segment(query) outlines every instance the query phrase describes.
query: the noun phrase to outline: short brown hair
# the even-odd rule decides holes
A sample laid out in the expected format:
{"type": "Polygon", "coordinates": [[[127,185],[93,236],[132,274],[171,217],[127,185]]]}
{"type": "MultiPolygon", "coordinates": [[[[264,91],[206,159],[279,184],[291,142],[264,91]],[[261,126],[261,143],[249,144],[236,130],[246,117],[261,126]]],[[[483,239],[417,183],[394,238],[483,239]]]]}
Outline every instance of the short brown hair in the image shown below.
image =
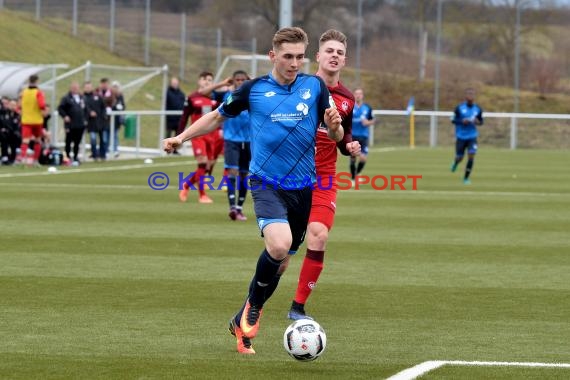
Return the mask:
{"type": "Polygon", "coordinates": [[[199,74],[199,79],[201,78],[205,78],[209,76],[214,77],[213,73],[208,71],[204,71],[199,74]]]}
{"type": "Polygon", "coordinates": [[[35,74],[34,74],[29,77],[29,82],[30,84],[34,84],[38,82],[39,80],[39,76],[35,74]]]}
{"type": "Polygon", "coordinates": [[[322,46],[325,42],[333,40],[333,41],[337,41],[341,43],[345,46],[346,49],[347,45],[347,38],[345,34],[337,30],[333,29],[329,29],[320,36],[319,42],[319,46],[322,46]]]}
{"type": "Polygon", "coordinates": [[[298,27],[287,27],[281,29],[275,33],[272,41],[273,49],[276,50],[280,48],[283,43],[304,43],[305,47],[309,44],[308,37],[305,31],[298,27]]]}

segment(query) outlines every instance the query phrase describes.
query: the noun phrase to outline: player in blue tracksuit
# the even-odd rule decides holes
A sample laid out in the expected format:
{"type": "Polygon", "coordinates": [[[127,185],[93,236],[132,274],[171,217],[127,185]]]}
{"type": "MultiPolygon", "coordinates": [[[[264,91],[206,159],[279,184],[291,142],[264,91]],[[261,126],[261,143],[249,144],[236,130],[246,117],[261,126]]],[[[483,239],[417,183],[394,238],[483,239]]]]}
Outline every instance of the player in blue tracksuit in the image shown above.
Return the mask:
{"type": "MultiPolygon", "coordinates": [[[[229,185],[227,193],[230,209],[228,214],[231,220],[245,221],[247,219],[243,213],[243,206],[247,193],[247,177],[249,170],[249,166],[251,159],[249,127],[250,119],[248,111],[244,110],[237,116],[233,118],[228,118],[224,123],[223,129],[224,139],[224,154],[225,168],[227,171],[229,185]],[[238,190],[237,205],[236,203],[236,187],[238,190]]],[[[250,79],[245,71],[239,70],[233,73],[232,78],[234,89],[238,89],[245,81],[250,79]]],[[[227,92],[223,100],[227,100],[231,92],[227,92]]]]}
{"type": "Polygon", "coordinates": [[[230,332],[236,336],[238,353],[255,354],[250,341],[257,335],[263,306],[276,288],[279,280],[278,270],[303,241],[311,208],[312,185],[316,179],[314,155],[317,128],[322,121],[328,128],[328,136],[337,142],[343,139],[340,113],[329,105],[329,92],[324,82],[317,76],[300,74],[308,41],[306,33],[301,28],[293,27],[280,29],[273,37],[273,48],[268,54],[274,66],[270,74],[247,82],[231,94],[219,108],[205,115],[179,135],[162,141],[164,150],[170,152],[188,139],[208,133],[227,118],[235,117],[245,110],[249,110],[252,159],[250,165],[250,184],[258,226],[264,239],[265,247],[258,260],[245,304],[230,321],[230,332]]]}
{"type": "Polygon", "coordinates": [[[463,180],[466,185],[471,183],[469,177],[473,169],[475,155],[478,147],[477,142],[478,133],[477,126],[483,124],[482,108],[474,103],[475,95],[475,90],[469,87],[465,92],[465,101],[458,105],[455,109],[452,122],[455,126],[456,144],[456,153],[454,161],[451,166],[451,171],[455,172],[459,164],[462,160],[467,149],[468,159],[463,180]]]}
{"type": "Polygon", "coordinates": [[[356,88],[353,93],[355,100],[352,122],[352,135],[353,141],[357,141],[360,143],[361,149],[357,165],[357,157],[350,156],[350,167],[351,177],[354,182],[355,176],[361,173],[365,165],[367,159],[368,151],[369,131],[375,120],[372,113],[372,108],[366,103],[364,103],[364,92],[362,88],[356,88]]]}

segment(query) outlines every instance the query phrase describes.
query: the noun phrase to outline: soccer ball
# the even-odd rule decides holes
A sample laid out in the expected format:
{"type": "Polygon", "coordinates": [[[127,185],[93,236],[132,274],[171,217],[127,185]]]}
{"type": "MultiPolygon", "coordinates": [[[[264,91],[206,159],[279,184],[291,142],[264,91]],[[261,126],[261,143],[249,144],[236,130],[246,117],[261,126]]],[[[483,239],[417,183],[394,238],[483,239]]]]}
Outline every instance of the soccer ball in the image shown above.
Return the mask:
{"type": "Polygon", "coordinates": [[[302,319],[296,321],[287,327],[284,334],[284,346],[289,355],[300,361],[311,361],[317,359],[324,352],[326,345],[326,336],[325,332],[319,324],[315,321],[307,319],[302,319]]]}

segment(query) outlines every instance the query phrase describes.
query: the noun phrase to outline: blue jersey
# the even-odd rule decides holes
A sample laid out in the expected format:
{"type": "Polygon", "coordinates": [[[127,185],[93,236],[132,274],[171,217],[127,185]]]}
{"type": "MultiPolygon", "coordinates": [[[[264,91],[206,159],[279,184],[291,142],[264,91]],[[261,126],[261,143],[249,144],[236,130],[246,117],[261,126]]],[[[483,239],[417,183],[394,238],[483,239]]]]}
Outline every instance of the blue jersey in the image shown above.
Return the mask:
{"type": "Polygon", "coordinates": [[[369,120],[373,120],[372,109],[368,104],[364,103],[359,106],[355,102],[353,111],[352,128],[352,136],[358,137],[362,137],[369,138],[369,127],[362,125],[362,119],[364,118],[369,120]]]}
{"type": "Polygon", "coordinates": [[[250,174],[276,181],[284,188],[298,188],[312,185],[316,179],[315,160],[315,143],[318,124],[323,121],[325,109],[329,107],[329,92],[322,79],[313,75],[299,74],[293,84],[281,85],[270,74],[246,82],[238,89],[232,93],[218,109],[221,115],[228,118],[236,117],[244,110],[249,110],[250,120],[251,154],[250,174]]]}
{"type": "MultiPolygon", "coordinates": [[[[250,120],[248,111],[244,109],[238,116],[231,118],[226,119],[223,125],[223,134],[224,140],[228,141],[239,142],[250,142],[250,133],[249,126],[250,120]]],[[[224,97],[224,102],[230,95],[229,91],[224,97]]]]}
{"type": "Polygon", "coordinates": [[[476,104],[468,105],[466,101],[456,106],[452,122],[455,126],[456,138],[464,140],[472,139],[478,137],[478,131],[474,122],[477,118],[483,125],[482,109],[476,104]],[[463,124],[464,119],[471,121],[467,124],[463,124]]]}

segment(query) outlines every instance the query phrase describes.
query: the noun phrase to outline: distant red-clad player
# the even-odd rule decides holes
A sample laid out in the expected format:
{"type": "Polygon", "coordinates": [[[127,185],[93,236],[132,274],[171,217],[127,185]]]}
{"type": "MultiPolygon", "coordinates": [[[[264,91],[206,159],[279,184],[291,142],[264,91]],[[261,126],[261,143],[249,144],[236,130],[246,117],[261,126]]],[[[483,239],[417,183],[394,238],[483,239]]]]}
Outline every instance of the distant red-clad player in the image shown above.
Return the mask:
{"type": "Polygon", "coordinates": [[[39,81],[39,77],[34,74],[29,77],[28,87],[23,90],[20,96],[21,124],[22,138],[20,160],[26,160],[27,152],[31,141],[35,141],[34,146],[33,159],[27,164],[37,163],[41,153],[41,142],[40,140],[44,133],[43,127],[44,119],[44,112],[46,105],[44,93],[38,87],[39,81]]]}
{"type": "MultiPolygon", "coordinates": [[[[213,85],[213,74],[207,71],[200,73],[198,80],[198,90],[190,94],[186,100],[177,133],[179,134],[186,128],[189,118],[192,124],[205,114],[215,109],[219,105],[218,101],[210,97],[211,93],[218,85],[213,85]]],[[[188,181],[183,184],[183,188],[179,194],[180,201],[186,202],[189,190],[191,185],[198,184],[199,198],[199,203],[213,203],[212,199],[208,197],[200,183],[200,178],[207,174],[209,167],[207,165],[215,159],[215,143],[210,135],[203,136],[191,139],[193,153],[198,165],[195,173],[188,181]]]]}
{"type": "MultiPolygon", "coordinates": [[[[312,204],[307,231],[307,251],[301,268],[297,290],[288,317],[295,320],[309,317],[305,313],[304,305],[316,284],[323,267],[324,255],[329,232],[333,225],[336,208],[337,185],[336,178],[337,146],[343,155],[358,155],[360,151],[360,144],[352,139],[351,131],[352,127],[352,114],[355,101],[351,92],[340,81],[340,72],[346,62],[346,55],[347,39],[344,34],[336,30],[331,29],[322,34],[319,40],[319,50],[317,54],[317,60],[319,67],[316,75],[322,78],[327,86],[336,107],[341,117],[345,137],[338,143],[327,137],[327,131],[324,125],[319,126],[316,138],[316,152],[315,159],[317,179],[312,196],[312,204]]],[[[288,264],[288,260],[284,261],[276,278],[267,291],[270,295],[288,264]]]]}

